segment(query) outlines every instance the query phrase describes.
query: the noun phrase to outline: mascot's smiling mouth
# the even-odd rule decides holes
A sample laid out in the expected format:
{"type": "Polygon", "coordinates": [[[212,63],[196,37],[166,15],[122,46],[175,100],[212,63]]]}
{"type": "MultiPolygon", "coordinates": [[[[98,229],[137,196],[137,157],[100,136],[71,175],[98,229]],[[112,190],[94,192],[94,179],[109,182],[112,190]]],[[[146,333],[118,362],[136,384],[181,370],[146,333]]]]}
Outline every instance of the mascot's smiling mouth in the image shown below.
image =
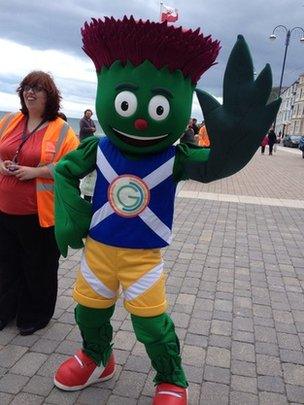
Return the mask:
{"type": "Polygon", "coordinates": [[[146,138],[125,133],[114,128],[112,128],[112,129],[117,137],[125,143],[130,145],[137,146],[149,146],[154,145],[160,142],[160,140],[168,136],[168,134],[162,135],[161,136],[147,137],[146,138]]]}

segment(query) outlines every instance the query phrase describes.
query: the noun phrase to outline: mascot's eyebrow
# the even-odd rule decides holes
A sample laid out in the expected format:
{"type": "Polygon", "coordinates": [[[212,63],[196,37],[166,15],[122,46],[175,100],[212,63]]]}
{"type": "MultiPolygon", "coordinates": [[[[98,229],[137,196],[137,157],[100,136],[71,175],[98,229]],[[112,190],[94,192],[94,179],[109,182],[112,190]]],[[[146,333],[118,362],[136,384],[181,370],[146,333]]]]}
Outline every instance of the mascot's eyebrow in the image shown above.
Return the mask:
{"type": "Polygon", "coordinates": [[[123,90],[132,90],[134,91],[138,89],[140,87],[131,83],[122,83],[118,85],[117,85],[115,89],[118,91],[123,90]]]}
{"type": "Polygon", "coordinates": [[[154,94],[161,94],[169,98],[173,98],[173,94],[167,89],[166,88],[158,87],[159,88],[155,88],[151,89],[151,92],[154,94]]]}

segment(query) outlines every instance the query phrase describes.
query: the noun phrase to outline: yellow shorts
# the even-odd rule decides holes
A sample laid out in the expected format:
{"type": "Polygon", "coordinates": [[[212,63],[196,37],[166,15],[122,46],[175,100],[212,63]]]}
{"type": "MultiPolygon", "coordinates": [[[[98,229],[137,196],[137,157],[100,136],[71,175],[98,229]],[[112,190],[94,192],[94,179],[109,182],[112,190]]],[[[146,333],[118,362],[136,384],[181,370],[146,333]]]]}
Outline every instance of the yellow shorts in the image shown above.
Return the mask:
{"type": "Polygon", "coordinates": [[[161,254],[159,249],[131,249],[108,246],[94,240],[88,237],[86,241],[84,252],[73,293],[73,297],[80,304],[92,308],[109,308],[115,303],[119,296],[121,290],[124,297],[124,305],[128,312],[132,314],[144,317],[149,317],[159,315],[165,312],[167,305],[165,293],[165,279],[161,254]]]}

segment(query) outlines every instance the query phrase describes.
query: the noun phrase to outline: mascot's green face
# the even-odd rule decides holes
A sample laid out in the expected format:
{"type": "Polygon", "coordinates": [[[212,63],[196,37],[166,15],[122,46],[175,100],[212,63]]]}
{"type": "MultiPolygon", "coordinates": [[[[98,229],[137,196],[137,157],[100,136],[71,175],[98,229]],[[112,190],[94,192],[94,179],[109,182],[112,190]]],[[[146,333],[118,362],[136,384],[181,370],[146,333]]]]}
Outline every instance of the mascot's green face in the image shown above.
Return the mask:
{"type": "Polygon", "coordinates": [[[180,70],[170,73],[167,68],[157,69],[148,60],[136,67],[129,63],[123,67],[120,62],[116,60],[110,68],[103,68],[98,75],[98,84],[96,102],[96,108],[98,119],[107,136],[120,150],[134,154],[146,154],[161,151],[174,143],[184,131],[188,123],[190,117],[194,87],[190,79],[185,79],[180,70]]]}

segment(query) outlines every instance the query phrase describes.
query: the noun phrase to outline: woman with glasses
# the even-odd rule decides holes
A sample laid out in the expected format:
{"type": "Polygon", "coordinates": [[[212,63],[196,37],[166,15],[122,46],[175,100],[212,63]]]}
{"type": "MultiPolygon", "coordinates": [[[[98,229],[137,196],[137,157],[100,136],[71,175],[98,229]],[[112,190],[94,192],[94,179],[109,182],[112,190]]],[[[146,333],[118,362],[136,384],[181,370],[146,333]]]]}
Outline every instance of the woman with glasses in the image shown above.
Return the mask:
{"type": "Polygon", "coordinates": [[[17,90],[21,105],[21,112],[6,115],[0,122],[0,331],[15,317],[21,335],[28,335],[48,325],[54,311],[57,294],[57,273],[60,254],[54,237],[53,174],[54,167],[61,157],[78,146],[79,142],[74,132],[65,121],[58,117],[61,96],[51,76],[47,72],[35,71],[28,74],[21,82],[17,90]]]}

